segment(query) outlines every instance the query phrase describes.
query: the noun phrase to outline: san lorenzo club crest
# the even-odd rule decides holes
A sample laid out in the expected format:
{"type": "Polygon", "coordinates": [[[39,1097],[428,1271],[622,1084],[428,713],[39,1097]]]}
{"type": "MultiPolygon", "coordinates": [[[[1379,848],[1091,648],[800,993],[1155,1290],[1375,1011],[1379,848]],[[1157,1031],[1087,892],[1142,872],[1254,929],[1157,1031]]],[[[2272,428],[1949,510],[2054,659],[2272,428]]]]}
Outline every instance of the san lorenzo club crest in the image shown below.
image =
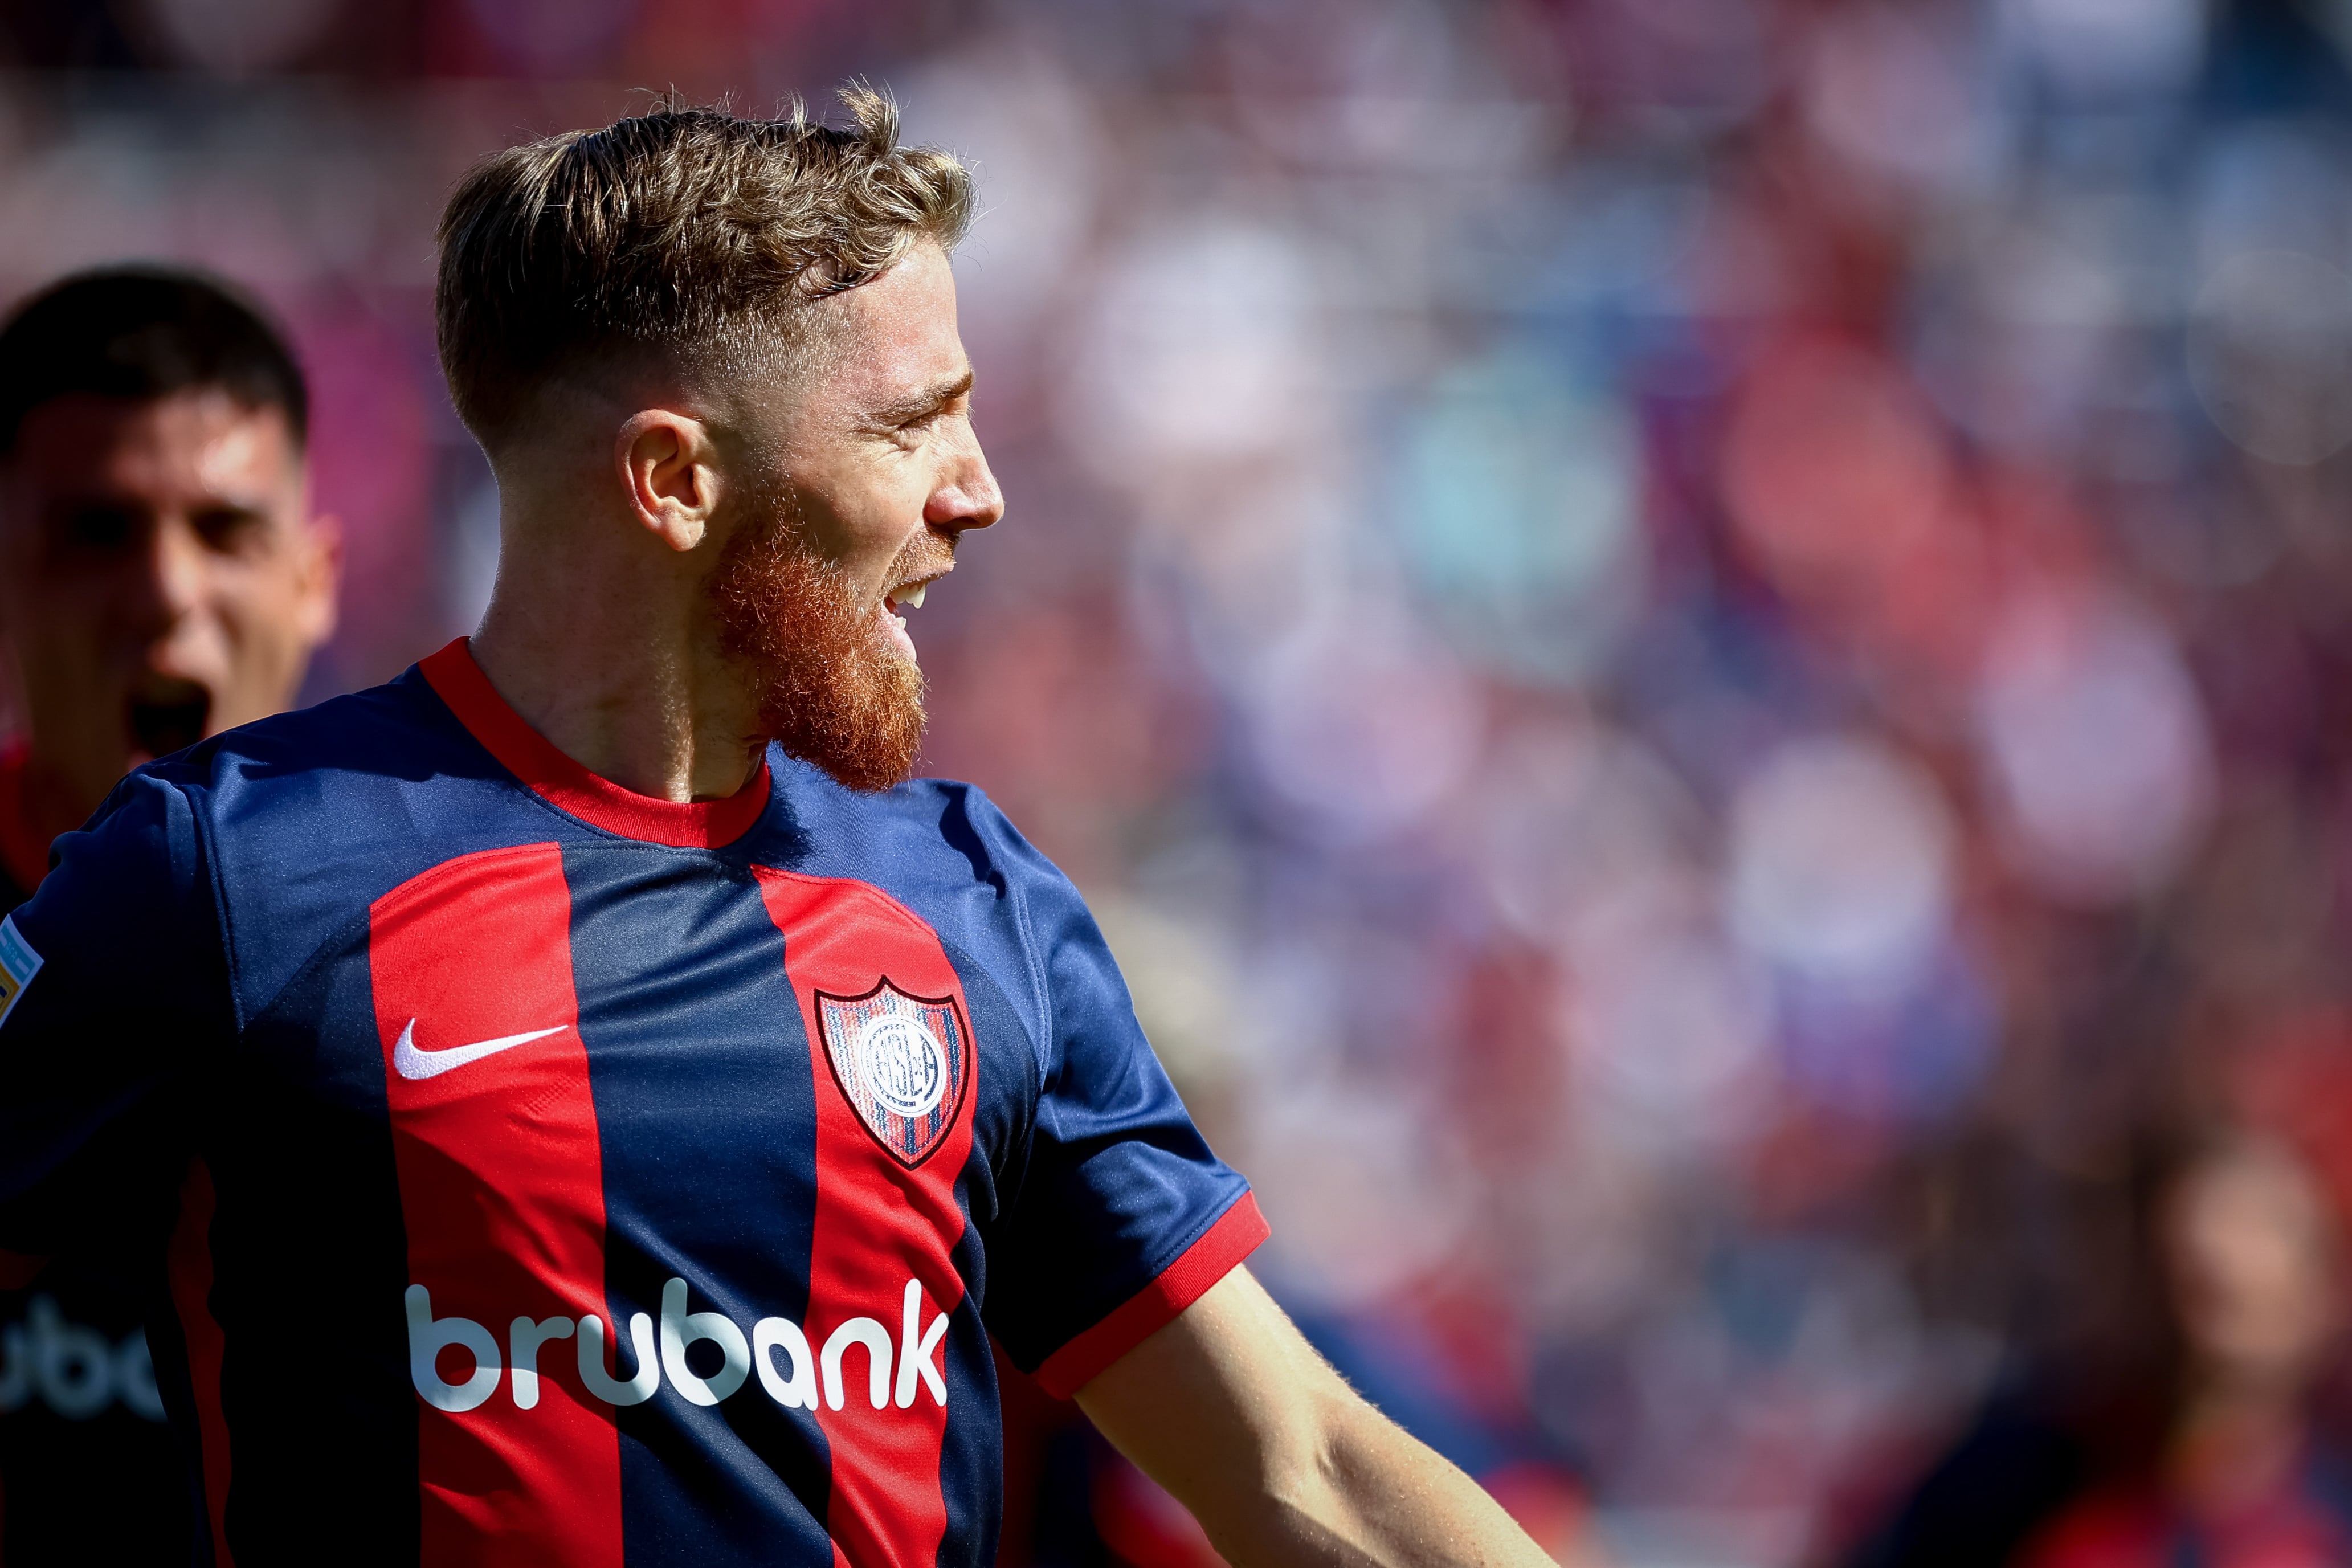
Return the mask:
{"type": "Polygon", "coordinates": [[[969,1037],[952,998],[925,999],[900,990],[885,977],[865,994],[849,998],[817,991],[816,999],[828,1061],[838,1087],[873,1136],[905,1166],[917,1167],[935,1151],[958,1119],[968,1077],[969,1037]]]}

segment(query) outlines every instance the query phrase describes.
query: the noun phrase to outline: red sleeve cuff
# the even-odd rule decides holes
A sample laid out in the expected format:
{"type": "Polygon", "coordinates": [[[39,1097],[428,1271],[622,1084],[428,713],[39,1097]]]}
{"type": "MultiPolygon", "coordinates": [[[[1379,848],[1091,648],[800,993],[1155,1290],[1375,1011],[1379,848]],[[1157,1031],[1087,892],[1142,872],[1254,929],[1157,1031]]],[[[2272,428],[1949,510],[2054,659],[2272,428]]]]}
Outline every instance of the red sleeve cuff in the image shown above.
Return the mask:
{"type": "Polygon", "coordinates": [[[1046,1358],[1034,1373],[1036,1382],[1052,1396],[1066,1399],[1157,1331],[1171,1321],[1245,1258],[1271,1234],[1252,1193],[1245,1191],[1206,1232],[1143,1289],[1046,1358]]]}

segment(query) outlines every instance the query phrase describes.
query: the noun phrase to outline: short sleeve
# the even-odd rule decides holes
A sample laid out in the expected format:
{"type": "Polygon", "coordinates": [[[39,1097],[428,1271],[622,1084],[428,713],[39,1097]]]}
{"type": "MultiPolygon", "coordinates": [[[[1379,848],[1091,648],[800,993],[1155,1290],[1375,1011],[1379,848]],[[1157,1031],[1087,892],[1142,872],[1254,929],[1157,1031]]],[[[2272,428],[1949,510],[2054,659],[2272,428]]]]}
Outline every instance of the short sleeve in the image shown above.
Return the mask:
{"type": "Polygon", "coordinates": [[[144,772],[124,781],[88,827],[57,841],[58,861],[32,899],[0,922],[0,988],[6,992],[0,1018],[0,1248],[37,1254],[79,1243],[148,1202],[184,1159],[183,1123],[191,1076],[234,1035],[216,921],[194,812],[180,789],[144,772]]]}
{"type": "Polygon", "coordinates": [[[988,1326],[1014,1363],[1056,1396],[1066,1397],[1176,1316],[1248,1256],[1269,1234],[1245,1181],[1210,1151],[1141,1032],[1124,983],[1095,921],[1068,881],[1022,843],[1034,866],[1023,896],[1046,994],[1049,1039],[1041,1097],[1022,1175],[990,1243],[988,1326]]]}

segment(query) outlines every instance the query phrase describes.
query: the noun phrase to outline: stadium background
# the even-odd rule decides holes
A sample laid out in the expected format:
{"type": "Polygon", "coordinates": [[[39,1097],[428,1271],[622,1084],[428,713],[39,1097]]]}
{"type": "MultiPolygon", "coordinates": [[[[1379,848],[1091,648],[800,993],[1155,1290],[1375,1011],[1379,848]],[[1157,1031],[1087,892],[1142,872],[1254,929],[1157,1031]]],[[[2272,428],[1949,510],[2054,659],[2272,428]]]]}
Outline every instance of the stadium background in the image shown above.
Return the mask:
{"type": "Polygon", "coordinates": [[[0,296],[82,263],[140,256],[200,260],[253,286],[293,323],[315,383],[317,489],[349,531],[344,628],[312,676],[314,697],[382,679],[472,624],[495,563],[495,499],[438,384],[430,335],[431,222],[459,168],[513,139],[607,120],[667,87],[757,110],[863,72],[903,98],[911,132],[971,157],[985,210],[958,264],[984,436],[1012,509],[914,623],[936,692],[932,768],[981,781],[1095,900],[1159,1046],[1219,1148],[1256,1180],[1276,1232],[1263,1270],[1350,1369],[1558,1539],[1586,1494],[1622,1562],[1782,1564],[1835,1556],[1988,1394],[2054,1362],[2127,1352],[2149,1289],[2136,1246],[2134,1153],[2194,1108],[2273,1131],[2352,1197],[2352,1029],[2344,1022],[2352,479],[2352,2],[2328,0],[2007,0],[1990,5],[1736,0],[16,0],[0,17],[0,296]]]}

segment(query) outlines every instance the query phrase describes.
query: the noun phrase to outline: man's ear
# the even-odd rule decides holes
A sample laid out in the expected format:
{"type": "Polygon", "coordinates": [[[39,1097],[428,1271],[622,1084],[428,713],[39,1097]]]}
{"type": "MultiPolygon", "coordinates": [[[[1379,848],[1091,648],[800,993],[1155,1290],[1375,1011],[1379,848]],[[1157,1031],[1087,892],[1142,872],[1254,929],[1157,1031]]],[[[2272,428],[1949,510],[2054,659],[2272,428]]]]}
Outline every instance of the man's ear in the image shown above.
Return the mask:
{"type": "Polygon", "coordinates": [[[700,421],[668,410],[647,409],[632,416],[620,426],[614,440],[615,467],[635,520],[676,552],[689,552],[701,543],[719,500],[721,486],[717,465],[717,446],[709,429],[700,421]]]}
{"type": "Polygon", "coordinates": [[[299,621],[308,648],[314,651],[332,636],[337,624],[343,561],[343,531],[340,519],[331,515],[311,517],[302,530],[299,621]]]}

